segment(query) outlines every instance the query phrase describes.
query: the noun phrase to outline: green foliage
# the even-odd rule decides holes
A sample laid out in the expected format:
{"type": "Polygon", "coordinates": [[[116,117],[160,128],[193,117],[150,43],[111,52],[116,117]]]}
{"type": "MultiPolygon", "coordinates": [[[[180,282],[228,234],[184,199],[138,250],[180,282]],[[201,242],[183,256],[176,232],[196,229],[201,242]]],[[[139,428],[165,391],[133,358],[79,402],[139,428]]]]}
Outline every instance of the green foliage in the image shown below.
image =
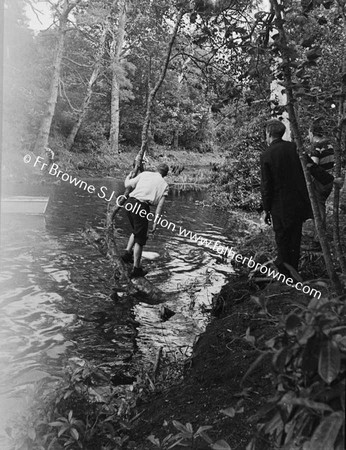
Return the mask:
{"type": "Polygon", "coordinates": [[[6,430],[11,443],[11,450],[58,450],[62,449],[107,450],[123,449],[128,437],[126,432],[131,426],[124,413],[123,401],[116,396],[108,376],[102,370],[87,364],[68,367],[63,380],[58,383],[52,383],[52,381],[42,381],[37,387],[34,397],[36,403],[31,408],[26,417],[6,430]]]}
{"type": "MultiPolygon", "coordinates": [[[[242,114],[235,116],[236,112],[231,115],[228,123],[223,124],[223,129],[228,129],[228,139],[223,138],[225,161],[221,166],[214,168],[212,198],[214,203],[222,207],[233,207],[251,210],[259,207],[260,203],[260,174],[259,163],[260,155],[264,148],[263,130],[265,119],[260,113],[257,117],[253,117],[253,111],[247,111],[242,114]]],[[[219,133],[223,133],[222,129],[219,133]]]]}
{"type": "MultiPolygon", "coordinates": [[[[179,445],[180,446],[187,447],[192,450],[196,448],[196,442],[200,437],[209,444],[210,448],[215,449],[226,449],[231,447],[223,447],[219,446],[221,441],[218,443],[213,444],[212,439],[207,435],[206,431],[211,429],[211,426],[199,426],[195,432],[190,422],[185,424],[185,425],[178,421],[174,420],[173,419],[172,423],[175,429],[179,432],[175,434],[169,434],[161,441],[153,435],[148,436],[148,440],[152,443],[158,448],[164,450],[171,449],[179,445]]],[[[227,443],[224,444],[228,445],[227,443]]]]}
{"type": "MultiPolygon", "coordinates": [[[[280,448],[286,449],[293,448],[305,450],[342,450],[344,441],[346,349],[346,339],[345,304],[341,299],[323,298],[311,300],[308,306],[298,308],[283,318],[277,326],[277,335],[265,343],[268,350],[263,350],[257,362],[265,357],[270,358],[275,379],[276,393],[252,419],[259,422],[258,428],[261,433],[266,435],[280,448]]],[[[256,450],[256,437],[248,447],[256,450]]]]}
{"type": "Polygon", "coordinates": [[[335,136],[338,118],[340,96],[342,91],[344,73],[343,60],[346,41],[342,16],[342,2],[331,2],[330,8],[326,8],[320,1],[308,15],[302,16],[302,12],[299,7],[286,13],[287,27],[291,44],[291,68],[293,75],[293,87],[297,100],[297,106],[300,117],[304,118],[299,125],[305,133],[312,119],[319,117],[323,117],[325,130],[331,137],[335,136]],[[304,23],[299,22],[303,16],[304,23]]]}

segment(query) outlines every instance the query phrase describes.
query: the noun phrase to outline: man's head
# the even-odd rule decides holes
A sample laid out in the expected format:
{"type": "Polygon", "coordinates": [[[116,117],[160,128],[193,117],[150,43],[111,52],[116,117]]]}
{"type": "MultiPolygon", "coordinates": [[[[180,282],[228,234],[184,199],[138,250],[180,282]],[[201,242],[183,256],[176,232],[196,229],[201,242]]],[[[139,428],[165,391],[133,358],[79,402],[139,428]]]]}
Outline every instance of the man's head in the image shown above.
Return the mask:
{"type": "Polygon", "coordinates": [[[156,171],[160,173],[162,177],[164,177],[168,174],[169,170],[169,169],[168,165],[164,163],[160,163],[156,168],[156,171]]]}
{"type": "Polygon", "coordinates": [[[276,139],[281,139],[284,134],[285,134],[286,128],[284,124],[280,120],[276,119],[272,119],[266,122],[266,137],[268,145],[271,142],[276,139]]]}

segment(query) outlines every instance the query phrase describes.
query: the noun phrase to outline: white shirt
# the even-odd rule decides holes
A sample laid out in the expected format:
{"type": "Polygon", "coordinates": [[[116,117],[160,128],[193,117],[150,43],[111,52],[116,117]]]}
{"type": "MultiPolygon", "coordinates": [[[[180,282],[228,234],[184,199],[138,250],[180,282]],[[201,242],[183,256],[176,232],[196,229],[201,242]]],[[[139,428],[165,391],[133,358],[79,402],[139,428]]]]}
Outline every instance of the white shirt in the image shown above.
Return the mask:
{"type": "Polygon", "coordinates": [[[167,183],[163,178],[159,172],[154,172],[144,171],[134,178],[127,180],[126,187],[130,186],[135,189],[128,196],[133,197],[140,201],[144,202],[148,202],[153,205],[157,205],[163,196],[167,196],[168,194],[169,187],[167,183]]]}

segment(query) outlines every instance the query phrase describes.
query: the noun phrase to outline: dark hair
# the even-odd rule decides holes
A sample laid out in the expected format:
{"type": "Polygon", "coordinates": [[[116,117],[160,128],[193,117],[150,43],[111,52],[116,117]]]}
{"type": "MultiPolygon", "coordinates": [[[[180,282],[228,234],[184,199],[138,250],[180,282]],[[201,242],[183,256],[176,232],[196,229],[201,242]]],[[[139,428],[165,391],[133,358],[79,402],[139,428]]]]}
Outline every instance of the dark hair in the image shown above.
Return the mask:
{"type": "Polygon", "coordinates": [[[285,134],[286,128],[284,124],[280,120],[276,119],[272,119],[266,122],[266,129],[271,137],[276,138],[280,138],[285,134]]]}
{"type": "Polygon", "coordinates": [[[313,122],[312,122],[309,129],[314,136],[321,137],[325,136],[325,133],[323,125],[320,121],[315,121],[313,122]]]}
{"type": "Polygon", "coordinates": [[[160,163],[156,168],[157,172],[158,172],[164,177],[168,174],[169,170],[169,169],[168,165],[164,163],[160,163]]]}

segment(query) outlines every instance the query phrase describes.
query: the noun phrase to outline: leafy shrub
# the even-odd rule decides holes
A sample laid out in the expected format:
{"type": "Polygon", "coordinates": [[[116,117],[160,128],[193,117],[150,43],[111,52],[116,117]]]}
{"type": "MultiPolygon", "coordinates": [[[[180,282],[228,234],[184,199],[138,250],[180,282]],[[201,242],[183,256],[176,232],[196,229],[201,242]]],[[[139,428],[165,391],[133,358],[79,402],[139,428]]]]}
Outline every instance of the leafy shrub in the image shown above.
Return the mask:
{"type": "Polygon", "coordinates": [[[246,123],[235,119],[229,123],[224,125],[220,133],[225,133],[227,140],[223,145],[225,149],[225,161],[220,167],[214,167],[214,173],[212,181],[214,185],[211,194],[212,200],[216,205],[225,207],[229,206],[248,210],[252,210],[258,208],[260,204],[260,155],[265,147],[263,132],[263,126],[265,122],[265,118],[262,114],[258,114],[255,118],[250,118],[246,123]]]}
{"type": "MultiPolygon", "coordinates": [[[[259,421],[258,426],[260,433],[267,435],[276,446],[275,448],[303,450],[343,450],[344,435],[346,351],[346,325],[345,321],[346,305],[339,299],[312,299],[307,307],[299,307],[284,318],[284,326],[278,325],[278,335],[265,343],[267,348],[254,363],[248,373],[265,357],[270,357],[276,384],[276,394],[251,420],[259,421]]],[[[255,437],[246,450],[256,450],[258,444],[255,437]]]]}
{"type": "Polygon", "coordinates": [[[168,435],[161,441],[153,435],[148,436],[148,440],[157,448],[163,450],[169,450],[179,445],[182,446],[187,447],[192,450],[196,448],[200,448],[196,442],[197,440],[201,439],[205,441],[212,450],[231,450],[231,448],[226,441],[220,440],[214,443],[211,438],[207,435],[206,431],[211,429],[211,426],[200,426],[195,432],[190,422],[183,425],[180,421],[173,420],[172,423],[174,427],[179,432],[174,435],[172,433],[168,435]]]}
{"type": "Polygon", "coordinates": [[[84,363],[75,367],[69,367],[63,379],[52,386],[52,382],[43,380],[38,386],[34,396],[36,402],[25,418],[6,429],[11,444],[10,450],[44,450],[76,449],[80,448],[84,450],[111,450],[123,449],[128,438],[126,431],[129,427],[125,417],[124,401],[115,395],[109,376],[96,367],[84,363]]]}

